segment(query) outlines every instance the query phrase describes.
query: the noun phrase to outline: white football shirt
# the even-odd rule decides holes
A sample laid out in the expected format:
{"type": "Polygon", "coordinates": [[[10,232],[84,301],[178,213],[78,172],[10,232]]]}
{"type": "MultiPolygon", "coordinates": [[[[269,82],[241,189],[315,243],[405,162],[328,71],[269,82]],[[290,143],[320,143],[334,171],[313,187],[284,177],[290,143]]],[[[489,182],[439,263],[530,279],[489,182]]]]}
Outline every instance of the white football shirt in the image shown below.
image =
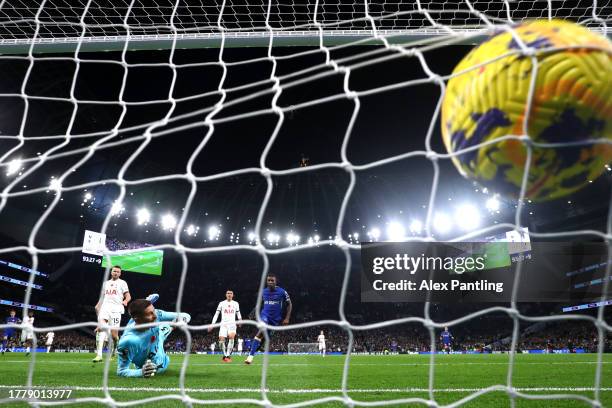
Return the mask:
{"type": "Polygon", "coordinates": [[[54,332],[49,332],[46,334],[46,338],[47,342],[51,343],[53,341],[54,337],[54,332]]]}
{"type": "Polygon", "coordinates": [[[123,307],[124,294],[129,291],[127,283],[123,279],[111,280],[106,281],[104,285],[104,290],[102,303],[101,310],[106,310],[113,313],[124,313],[124,305],[123,307]]]}
{"type": "Polygon", "coordinates": [[[325,336],[321,334],[320,334],[317,339],[318,343],[323,344],[325,343],[325,336]]]}
{"type": "Polygon", "coordinates": [[[220,302],[217,308],[217,312],[221,313],[221,324],[236,324],[236,315],[240,313],[239,307],[239,303],[235,301],[229,301],[225,300],[220,302]]]}

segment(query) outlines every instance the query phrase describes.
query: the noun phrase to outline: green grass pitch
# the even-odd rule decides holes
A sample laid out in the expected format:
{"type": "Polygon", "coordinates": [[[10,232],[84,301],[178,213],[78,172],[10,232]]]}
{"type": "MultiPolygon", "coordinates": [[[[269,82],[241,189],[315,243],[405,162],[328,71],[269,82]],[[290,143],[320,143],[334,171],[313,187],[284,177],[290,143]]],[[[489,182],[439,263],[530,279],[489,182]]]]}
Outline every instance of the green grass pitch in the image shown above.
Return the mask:
{"type": "MultiPolygon", "coordinates": [[[[404,398],[428,398],[429,356],[407,355],[390,356],[351,356],[348,383],[348,394],[353,400],[365,402],[397,400],[404,398]]],[[[344,356],[293,356],[270,356],[267,379],[268,397],[273,404],[289,404],[316,399],[342,397],[341,384],[344,356]]],[[[513,385],[521,392],[532,395],[566,394],[593,398],[597,354],[571,355],[521,355],[515,355],[513,385]]],[[[213,406],[236,406],[237,402],[227,405],[215,404],[213,400],[241,399],[262,400],[260,390],[263,356],[257,355],[254,365],[246,366],[242,357],[234,356],[234,363],[221,363],[219,356],[190,355],[185,381],[185,386],[190,397],[211,402],[213,406]]],[[[435,359],[434,398],[439,405],[456,403],[477,391],[490,386],[506,383],[509,355],[436,355],[435,359]]],[[[105,397],[102,390],[103,364],[92,365],[93,354],[50,353],[37,355],[33,383],[39,386],[73,389],[73,397],[105,397]]],[[[179,375],[183,355],[171,355],[171,365],[167,372],[149,379],[139,378],[118,378],[115,374],[116,363],[112,360],[109,381],[110,396],[119,401],[130,401],[171,394],[179,395],[179,375]]],[[[8,353],[0,357],[0,396],[6,398],[10,389],[16,389],[26,383],[29,359],[22,354],[8,353]]],[[[600,398],[603,406],[612,406],[612,355],[603,355],[600,398]]],[[[515,407],[589,407],[589,403],[575,399],[531,400],[518,398],[515,407]]],[[[510,407],[509,397],[502,391],[494,391],[480,396],[462,406],[469,407],[510,407]]],[[[177,398],[138,405],[145,407],[165,407],[184,406],[177,398]]],[[[342,407],[342,402],[330,400],[316,405],[328,407],[342,407]]],[[[422,403],[406,404],[395,403],[391,406],[427,406],[422,403]]],[[[103,405],[92,402],[73,405],[79,407],[103,405]]],[[[23,403],[8,403],[8,407],[27,406],[23,403]]],[[[256,406],[248,403],[241,406],[256,406]]]]}
{"type": "Polygon", "coordinates": [[[103,257],[101,266],[105,268],[109,265],[120,265],[123,271],[128,271],[154,275],[162,275],[163,251],[159,250],[146,250],[122,255],[114,255],[110,256],[110,262],[108,262],[108,257],[103,257]]]}

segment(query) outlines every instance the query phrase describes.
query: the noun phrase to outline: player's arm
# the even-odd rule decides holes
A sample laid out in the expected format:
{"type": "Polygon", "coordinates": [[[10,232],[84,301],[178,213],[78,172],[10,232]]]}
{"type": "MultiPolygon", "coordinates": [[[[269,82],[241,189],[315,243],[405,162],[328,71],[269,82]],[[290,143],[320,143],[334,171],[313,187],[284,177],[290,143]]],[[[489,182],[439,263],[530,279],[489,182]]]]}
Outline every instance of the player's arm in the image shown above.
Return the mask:
{"type": "Polygon", "coordinates": [[[124,280],[123,297],[123,306],[126,306],[126,308],[128,304],[131,300],[131,295],[129,291],[129,288],[126,282],[124,280]]]}
{"type": "Polygon", "coordinates": [[[159,321],[172,322],[177,322],[181,320],[186,323],[190,323],[191,317],[188,313],[180,313],[163,311],[158,309],[157,311],[157,317],[159,321]]]}
{"type": "Polygon", "coordinates": [[[99,314],[101,306],[103,302],[105,294],[104,295],[104,291],[103,291],[95,307],[96,314],[99,314]]]}
{"type": "Polygon", "coordinates": [[[236,313],[237,325],[239,328],[241,324],[240,323],[242,319],[242,317],[240,311],[238,302],[236,302],[236,313]]]}
{"type": "Polygon", "coordinates": [[[285,301],[287,305],[287,309],[285,317],[282,323],[284,325],[290,324],[289,323],[292,311],[292,303],[288,293],[285,290],[285,301]]]}
{"type": "MultiPolygon", "coordinates": [[[[216,322],[221,312],[221,301],[218,305],[218,306],[211,322],[211,325],[214,325],[216,322]]],[[[213,328],[209,326],[208,331],[209,333],[212,332],[213,328]]]]}
{"type": "Polygon", "coordinates": [[[126,341],[120,341],[118,345],[117,352],[118,357],[117,368],[117,375],[123,377],[143,377],[143,371],[141,368],[135,369],[130,369],[131,359],[129,354],[130,343],[126,341]]]}
{"type": "Polygon", "coordinates": [[[124,296],[123,305],[127,307],[128,304],[131,300],[131,295],[129,291],[125,292],[124,291],[124,296]]]}

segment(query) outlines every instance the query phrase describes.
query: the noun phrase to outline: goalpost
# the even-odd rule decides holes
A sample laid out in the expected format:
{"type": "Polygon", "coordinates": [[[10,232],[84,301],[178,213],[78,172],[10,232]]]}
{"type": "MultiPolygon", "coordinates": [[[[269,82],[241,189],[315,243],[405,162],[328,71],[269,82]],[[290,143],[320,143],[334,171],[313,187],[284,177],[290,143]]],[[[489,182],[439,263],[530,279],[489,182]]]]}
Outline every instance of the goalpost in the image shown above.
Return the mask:
{"type": "MultiPolygon", "coordinates": [[[[181,310],[188,265],[187,254],[250,251],[263,259],[259,293],[264,289],[271,254],[313,249],[306,241],[282,250],[271,246],[265,241],[263,221],[277,177],[328,169],[345,170],[350,180],[336,221],[335,238],[316,240],[319,245],[336,245],[346,257],[337,320],[323,322],[347,331],[349,339],[342,374],[342,396],[308,400],[308,404],[336,401],[351,406],[364,404],[349,395],[349,367],[355,332],[417,322],[429,331],[432,351],[436,348],[436,332],[450,323],[431,320],[428,302],[424,306],[424,318],[409,317],[363,326],[352,324],[344,312],[352,257],[361,246],[343,237],[345,215],[357,177],[365,171],[413,157],[421,157],[430,161],[435,173],[431,186],[426,225],[430,232],[435,197],[438,186],[438,162],[450,156],[432,150],[430,140],[437,119],[440,99],[431,115],[428,132],[421,135],[424,150],[403,152],[366,164],[354,164],[346,151],[360,108],[361,98],[424,83],[441,88],[440,96],[450,75],[440,75],[429,68],[426,52],[458,44],[474,44],[500,29],[530,18],[566,18],[610,37],[610,13],[605,2],[556,0],[486,1],[460,0],[370,1],[310,0],[306,1],[238,0],[206,1],[160,0],[153,2],[130,0],[39,0],[35,3],[19,0],[0,0],[0,62],[25,64],[27,68],[17,88],[0,93],[0,97],[22,101],[23,107],[16,127],[1,132],[0,140],[10,143],[10,147],[0,152],[0,171],[11,175],[0,191],[0,213],[17,197],[34,196],[49,190],[54,194],[25,241],[18,246],[0,248],[0,253],[29,252],[33,271],[39,267],[40,254],[81,252],[81,247],[38,248],[35,243],[42,226],[67,193],[108,184],[118,187],[117,204],[127,199],[127,187],[170,180],[185,181],[191,190],[175,228],[172,245],[151,246],[150,250],[171,249],[183,256],[182,272],[177,293],[177,310],[181,310]],[[199,184],[249,173],[263,177],[267,188],[254,224],[254,244],[222,245],[199,248],[186,247],[183,235],[199,184]],[[348,102],[352,112],[341,133],[340,161],[279,170],[270,169],[266,162],[289,113],[339,100],[348,102]],[[259,157],[259,166],[202,176],[194,174],[194,160],[205,150],[218,125],[265,115],[274,117],[264,152],[259,157]],[[193,65],[218,67],[222,74],[213,94],[220,97],[213,102],[204,99],[207,93],[177,97],[173,91],[182,65],[173,59],[177,50],[209,47],[218,50],[216,57],[193,65]],[[183,172],[159,177],[128,179],[125,175],[152,141],[165,138],[175,148],[193,149],[183,172]],[[94,63],[122,70],[122,82],[118,98],[109,100],[99,97],[78,98],[74,90],[92,51],[119,51],[120,59],[97,59],[94,63]],[[414,58],[425,73],[421,78],[359,90],[351,89],[351,75],[368,66],[379,66],[399,58],[414,58]],[[142,66],[167,68],[172,75],[166,98],[134,102],[124,99],[127,75],[142,66]],[[69,60],[76,68],[62,95],[33,95],[28,86],[35,64],[55,58],[69,60]],[[68,176],[79,171],[98,152],[131,143],[139,144],[115,176],[102,179],[85,174],[77,184],[65,184],[68,176]],[[27,127],[41,117],[30,106],[33,101],[61,102],[72,107],[64,132],[31,136],[27,127]],[[326,96],[310,98],[289,106],[282,104],[282,93],[333,75],[341,75],[344,80],[342,90],[326,96]],[[99,107],[113,105],[119,112],[113,125],[103,129],[81,131],[74,126],[81,106],[86,104],[99,107]],[[289,50],[278,56],[276,46],[312,46],[324,56],[322,63],[288,73],[277,73],[278,61],[299,58],[313,51],[289,50]],[[227,85],[229,68],[263,61],[270,63],[269,78],[240,85],[227,85]],[[26,179],[43,171],[45,163],[61,160],[70,164],[49,186],[34,187],[23,184],[26,179]],[[163,103],[167,110],[162,116],[146,123],[124,123],[129,108],[163,103]],[[238,62],[224,60],[227,47],[264,47],[267,56],[238,62]],[[133,50],[169,50],[166,62],[134,63],[127,58],[133,50]],[[259,110],[234,113],[230,110],[261,96],[270,97],[269,105],[259,110]],[[195,148],[180,146],[179,132],[197,128],[203,135],[195,148]],[[367,44],[353,56],[336,56],[336,51],[367,44]],[[40,151],[23,155],[29,142],[47,143],[40,151]],[[176,108],[184,102],[195,102],[187,111],[176,108]],[[232,92],[246,92],[231,100],[232,92]]],[[[466,403],[487,392],[505,391],[514,405],[517,399],[574,399],[601,407],[603,337],[608,329],[601,306],[597,319],[591,319],[600,337],[592,398],[562,393],[539,394],[516,391],[513,380],[514,353],[510,353],[507,382],[469,394],[461,403],[466,403]]],[[[516,350],[520,323],[525,321],[562,319],[554,316],[531,317],[520,314],[514,301],[507,307],[496,307],[467,315],[451,323],[457,324],[489,312],[504,312],[514,321],[511,350],[516,350]]],[[[225,404],[226,400],[201,400],[185,391],[185,380],[189,359],[185,358],[180,370],[180,392],[148,398],[146,402],[175,398],[187,404],[225,404]]],[[[434,354],[430,355],[428,399],[405,396],[383,404],[421,403],[436,406],[434,354]]],[[[239,403],[274,406],[267,397],[268,353],[263,356],[261,399],[241,399],[239,403]]],[[[104,369],[105,398],[88,397],[86,401],[112,405],[116,403],[108,391],[108,378],[112,374],[108,357],[104,369]]],[[[606,232],[574,231],[539,236],[586,235],[611,241],[612,223],[609,218],[606,232]]],[[[480,233],[520,228],[521,205],[517,206],[515,224],[486,225],[480,233]]],[[[92,320],[53,328],[35,329],[37,343],[45,330],[59,331],[96,325],[92,320]]],[[[317,343],[289,343],[289,354],[318,352],[317,343]]],[[[273,329],[282,330],[320,327],[322,321],[310,321],[273,329]]],[[[34,388],[35,352],[28,367],[27,388],[34,388]]],[[[191,348],[190,332],[203,327],[181,326],[187,337],[186,350],[191,348]]],[[[100,232],[104,234],[112,223],[114,214],[109,210],[100,232]]],[[[24,296],[23,304],[31,304],[31,285],[24,296]]],[[[76,398],[62,403],[79,405],[84,399],[76,398]]],[[[13,401],[0,397],[0,404],[13,401]]],[[[610,277],[610,263],[605,273],[610,277]]],[[[36,275],[30,275],[30,286],[36,275]]],[[[107,267],[104,280],[110,275],[107,267]]]]}

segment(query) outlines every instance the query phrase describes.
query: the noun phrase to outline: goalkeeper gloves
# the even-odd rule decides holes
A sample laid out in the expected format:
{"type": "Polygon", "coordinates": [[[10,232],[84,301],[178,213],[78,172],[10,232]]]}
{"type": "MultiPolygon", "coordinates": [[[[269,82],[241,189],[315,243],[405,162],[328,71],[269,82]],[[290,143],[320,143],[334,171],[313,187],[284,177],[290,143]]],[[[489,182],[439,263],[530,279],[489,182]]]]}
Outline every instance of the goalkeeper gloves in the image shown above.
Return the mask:
{"type": "Polygon", "coordinates": [[[154,376],[156,372],[157,368],[156,364],[154,364],[151,360],[147,360],[145,364],[143,365],[142,369],[143,377],[148,378],[154,376]]]}

